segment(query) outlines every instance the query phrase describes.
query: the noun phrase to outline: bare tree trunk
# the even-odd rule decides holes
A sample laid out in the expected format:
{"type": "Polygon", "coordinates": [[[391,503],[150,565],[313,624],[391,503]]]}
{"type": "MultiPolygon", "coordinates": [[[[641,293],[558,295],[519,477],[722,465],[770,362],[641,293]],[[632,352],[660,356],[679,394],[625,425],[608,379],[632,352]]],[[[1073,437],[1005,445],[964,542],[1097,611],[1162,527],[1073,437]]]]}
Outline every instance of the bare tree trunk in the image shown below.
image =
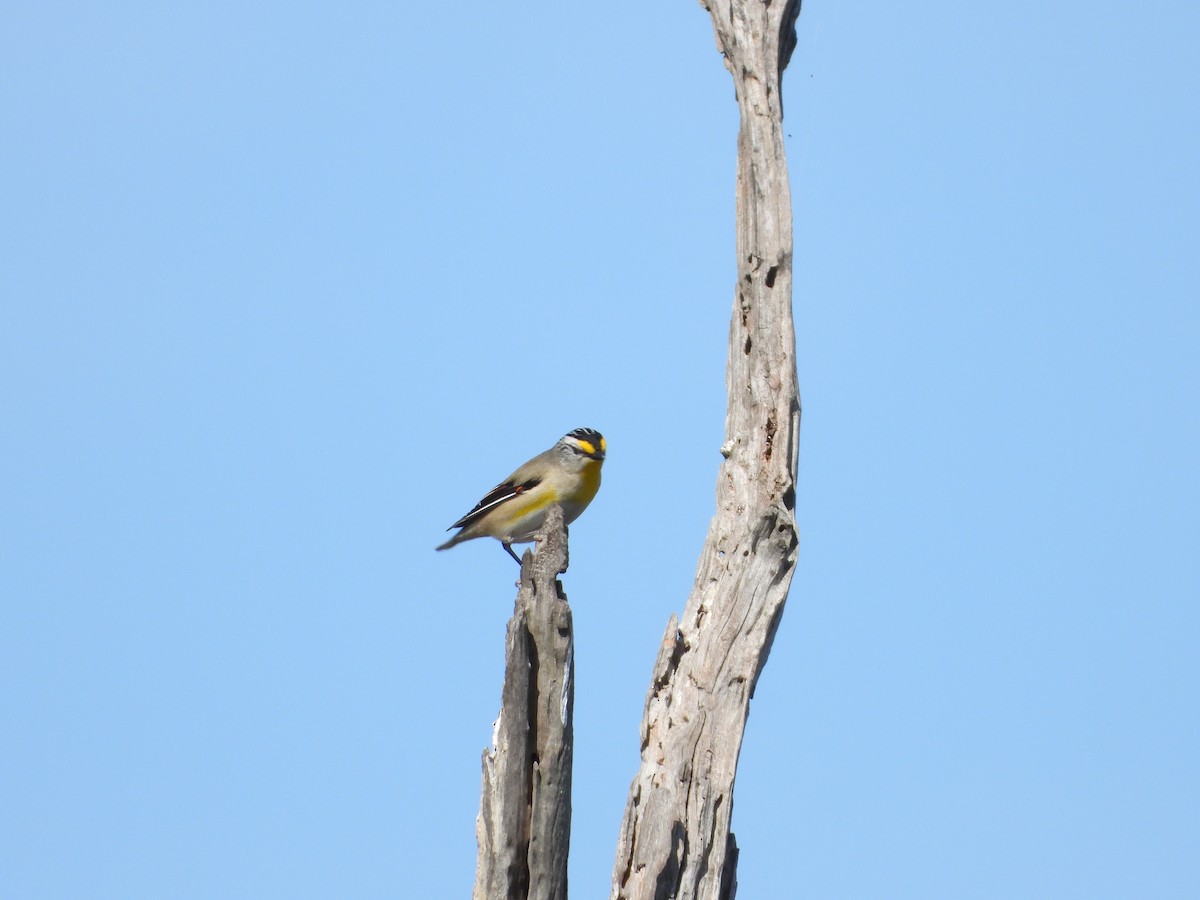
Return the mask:
{"type": "Polygon", "coordinates": [[[557,578],[568,566],[567,534],[560,507],[553,506],[538,541],[536,554],[524,553],[520,587],[506,637],[506,668],[501,711],[494,728],[493,748],[484,752],[481,808],[477,822],[478,858],[473,900],[567,900],[567,864],[570,833],[573,736],[573,637],[571,612],[557,578]]]}
{"type": "Polygon", "coordinates": [[[794,47],[799,0],[700,0],[713,19],[717,43],[732,74],[740,113],[736,199],[737,279],[732,316],[727,373],[728,407],[723,463],[718,475],[717,506],[681,622],[671,618],[654,669],[641,727],[642,762],[632,785],[619,838],[611,898],[731,900],[736,892],[737,847],[730,829],[734,779],[750,700],[780,620],[799,548],[794,508],[800,412],[791,303],[792,279],[792,228],[790,194],[782,129],[781,77],[794,47]]]}

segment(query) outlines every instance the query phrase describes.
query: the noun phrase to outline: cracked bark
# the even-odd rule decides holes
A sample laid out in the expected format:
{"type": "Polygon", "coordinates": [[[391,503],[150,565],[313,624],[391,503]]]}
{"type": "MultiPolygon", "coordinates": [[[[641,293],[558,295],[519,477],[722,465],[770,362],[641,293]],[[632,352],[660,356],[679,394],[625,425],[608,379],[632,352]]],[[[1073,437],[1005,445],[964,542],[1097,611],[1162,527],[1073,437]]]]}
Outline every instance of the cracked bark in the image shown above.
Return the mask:
{"type": "Polygon", "coordinates": [[[794,48],[799,0],[700,0],[713,19],[717,45],[733,78],[740,115],[736,193],[736,242],[737,270],[728,354],[726,439],[717,484],[717,507],[698,564],[694,585],[681,619],[670,618],[654,668],[641,727],[641,766],[633,781],[620,832],[611,888],[612,900],[732,900],[736,892],[737,846],[730,828],[734,779],[750,701],[780,620],[795,565],[798,543],[794,511],[800,413],[792,313],[792,236],[791,205],[782,128],[781,76],[794,48]]]}
{"type": "Polygon", "coordinates": [[[568,563],[567,533],[559,506],[551,508],[534,554],[526,551],[522,559],[520,586],[506,634],[506,666],[500,714],[494,727],[493,747],[484,751],[481,807],[477,822],[478,859],[473,900],[566,900],[570,820],[573,737],[573,640],[571,612],[557,576],[566,571],[568,563]]]}

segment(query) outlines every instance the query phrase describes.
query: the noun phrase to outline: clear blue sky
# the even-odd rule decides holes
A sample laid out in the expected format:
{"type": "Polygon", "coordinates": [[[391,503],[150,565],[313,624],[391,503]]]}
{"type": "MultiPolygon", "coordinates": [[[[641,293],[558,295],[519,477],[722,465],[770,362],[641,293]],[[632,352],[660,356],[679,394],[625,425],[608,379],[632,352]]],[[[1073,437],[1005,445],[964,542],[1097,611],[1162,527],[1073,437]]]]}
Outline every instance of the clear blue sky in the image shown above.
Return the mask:
{"type": "MultiPolygon", "coordinates": [[[[670,612],[682,609],[711,509],[724,417],[724,347],[733,280],[732,207],[736,114],[731,85],[698,4],[18,3],[0,8],[0,420],[0,894],[15,898],[464,897],[472,885],[480,759],[499,703],[503,631],[514,597],[515,565],[490,541],[433,553],[447,526],[511,468],[576,426],[601,428],[611,447],[601,495],[574,529],[566,587],[575,612],[578,666],[573,896],[605,898],[651,662],[670,612]]],[[[1191,3],[868,4],[807,0],[785,93],[796,219],[796,311],[804,411],[800,480],[801,557],[786,615],[752,709],[735,797],[742,895],[748,898],[1188,898],[1200,896],[1200,476],[1200,188],[1200,8],[1191,3]]]]}

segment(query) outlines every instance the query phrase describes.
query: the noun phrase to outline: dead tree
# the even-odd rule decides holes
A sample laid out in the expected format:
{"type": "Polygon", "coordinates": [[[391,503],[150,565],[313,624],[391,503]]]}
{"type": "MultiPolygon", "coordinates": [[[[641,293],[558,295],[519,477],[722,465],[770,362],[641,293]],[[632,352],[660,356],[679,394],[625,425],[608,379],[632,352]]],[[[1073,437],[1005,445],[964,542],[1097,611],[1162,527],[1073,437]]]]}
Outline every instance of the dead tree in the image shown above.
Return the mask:
{"type": "Polygon", "coordinates": [[[730,829],[734,778],[750,701],[780,620],[796,560],[798,537],[794,514],[800,411],[792,314],[792,216],[782,125],[781,78],[794,46],[799,0],[700,0],[713,19],[717,45],[733,78],[740,114],[736,194],[737,273],[728,354],[726,439],[717,484],[717,508],[700,557],[695,582],[681,620],[670,619],[654,668],[641,729],[641,766],[632,784],[619,838],[611,895],[614,900],[731,900],[736,890],[737,847],[730,829]]]}
{"type": "Polygon", "coordinates": [[[567,864],[570,834],[573,737],[573,637],[571,612],[557,578],[568,566],[567,534],[561,509],[554,505],[537,540],[537,552],[523,554],[519,594],[506,633],[506,664],[501,711],[494,727],[493,748],[484,751],[482,799],[477,824],[478,856],[474,900],[567,900],[567,864]]]}

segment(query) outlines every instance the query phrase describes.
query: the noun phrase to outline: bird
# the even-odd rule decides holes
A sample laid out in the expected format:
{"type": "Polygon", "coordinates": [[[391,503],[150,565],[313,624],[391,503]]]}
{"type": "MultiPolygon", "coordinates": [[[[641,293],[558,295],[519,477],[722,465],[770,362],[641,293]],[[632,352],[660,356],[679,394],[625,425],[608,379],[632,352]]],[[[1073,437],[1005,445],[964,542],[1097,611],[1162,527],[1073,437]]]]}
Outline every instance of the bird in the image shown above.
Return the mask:
{"type": "Polygon", "coordinates": [[[570,524],[579,516],[597,494],[601,480],[601,468],[606,456],[606,441],[601,433],[591,428],[578,428],[564,435],[553,447],[529,460],[484,496],[473,509],[448,528],[460,530],[435,550],[446,550],[464,541],[482,537],[498,538],[506,552],[520,564],[520,559],[510,545],[531,541],[543,524],[549,507],[556,503],[562,508],[565,524],[570,524]]]}

